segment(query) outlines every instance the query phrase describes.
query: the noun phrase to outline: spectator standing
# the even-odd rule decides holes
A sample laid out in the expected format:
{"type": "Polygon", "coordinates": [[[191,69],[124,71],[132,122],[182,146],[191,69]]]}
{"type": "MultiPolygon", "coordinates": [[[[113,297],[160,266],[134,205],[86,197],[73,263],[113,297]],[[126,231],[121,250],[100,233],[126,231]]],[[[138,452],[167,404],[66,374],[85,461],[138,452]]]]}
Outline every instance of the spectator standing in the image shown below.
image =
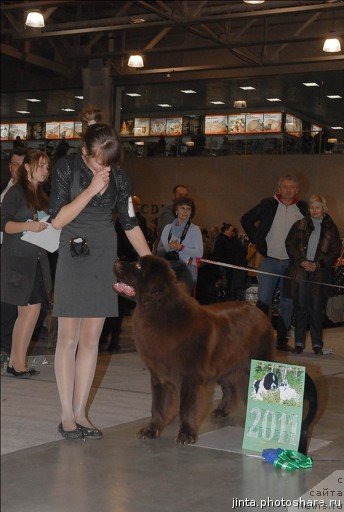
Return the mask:
{"type": "Polygon", "coordinates": [[[13,330],[11,352],[7,372],[17,378],[30,378],[38,371],[26,368],[26,354],[41,308],[41,304],[48,302],[51,289],[51,279],[49,263],[46,251],[40,247],[22,240],[21,237],[24,231],[40,232],[47,228],[47,224],[40,221],[40,217],[44,216],[48,209],[48,198],[41,185],[48,179],[50,162],[48,156],[40,150],[34,150],[27,153],[19,170],[17,183],[6,193],[2,206],[2,226],[4,230],[4,239],[1,252],[2,260],[1,275],[2,281],[1,298],[3,302],[17,306],[18,314],[13,330]]]}
{"type": "Polygon", "coordinates": [[[329,215],[325,199],[319,195],[315,194],[309,198],[309,213],[303,219],[296,222],[292,227],[286,239],[286,246],[290,261],[288,272],[289,276],[295,279],[289,286],[295,302],[295,353],[302,353],[305,346],[307,327],[309,322],[313,352],[318,355],[322,355],[323,342],[322,335],[322,330],[328,294],[328,288],[317,283],[331,283],[332,275],[331,267],[340,255],[341,243],[339,232],[337,227],[329,215]]]}
{"type": "MultiPolygon", "coordinates": [[[[8,360],[11,349],[12,339],[12,334],[15,322],[17,318],[18,310],[17,306],[12,304],[8,304],[4,302],[1,302],[1,362],[4,362],[8,360]]],[[[7,184],[5,182],[1,192],[1,205],[6,194],[12,186],[18,182],[18,171],[22,164],[26,153],[25,149],[21,147],[17,147],[9,154],[9,171],[11,177],[7,184]]],[[[3,238],[3,234],[1,230],[1,245],[3,238]]]]}
{"type": "MultiPolygon", "coordinates": [[[[293,224],[304,217],[308,211],[307,203],[296,198],[299,188],[298,180],[295,175],[287,174],[280,178],[278,184],[278,191],[274,196],[263,200],[242,216],[241,223],[244,230],[248,236],[251,243],[255,244],[258,251],[264,258],[260,266],[260,270],[277,274],[284,275],[289,265],[289,257],[285,245],[285,240],[293,224]]],[[[276,288],[280,288],[280,311],[277,329],[277,349],[284,351],[292,350],[288,345],[287,334],[290,326],[293,310],[293,300],[285,295],[283,278],[259,273],[258,299],[257,306],[268,315],[276,288]]]]}
{"type": "Polygon", "coordinates": [[[175,219],[175,215],[174,202],[180,198],[187,197],[188,195],[188,191],[186,186],[181,184],[177,184],[173,189],[173,197],[171,202],[163,207],[159,216],[158,221],[158,236],[159,238],[164,228],[167,224],[171,224],[175,219]]]}

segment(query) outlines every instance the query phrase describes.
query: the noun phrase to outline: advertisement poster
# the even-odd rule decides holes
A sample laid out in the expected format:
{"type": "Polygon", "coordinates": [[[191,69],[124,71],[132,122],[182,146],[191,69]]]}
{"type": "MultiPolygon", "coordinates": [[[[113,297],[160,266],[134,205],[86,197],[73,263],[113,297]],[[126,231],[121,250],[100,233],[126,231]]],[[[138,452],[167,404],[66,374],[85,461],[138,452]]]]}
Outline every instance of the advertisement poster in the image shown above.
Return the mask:
{"type": "Polygon", "coordinates": [[[9,140],[9,124],[5,124],[1,123],[1,139],[2,141],[6,141],[9,140]]]}
{"type": "Polygon", "coordinates": [[[281,132],[282,128],[282,113],[264,113],[264,124],[263,128],[264,132],[281,132]]]}
{"type": "Polygon", "coordinates": [[[227,134],[228,131],[227,126],[227,115],[209,115],[205,116],[205,135],[222,135],[227,134]]]}
{"type": "Polygon", "coordinates": [[[245,131],[246,118],[245,114],[235,114],[231,115],[228,115],[228,133],[231,134],[244,133],[245,131]]]}
{"type": "Polygon", "coordinates": [[[285,129],[285,131],[289,134],[297,137],[301,137],[302,133],[302,120],[290,114],[286,114],[285,129]]]}
{"type": "Polygon", "coordinates": [[[32,139],[37,140],[41,140],[45,138],[44,133],[45,127],[45,123],[41,123],[37,122],[38,123],[33,123],[32,126],[31,135],[32,139]]]}
{"type": "Polygon", "coordinates": [[[258,133],[263,131],[264,121],[264,114],[262,113],[249,113],[247,114],[246,115],[246,132],[249,133],[258,133]]]}
{"type": "Polygon", "coordinates": [[[148,118],[135,118],[134,129],[134,135],[137,136],[148,136],[149,134],[150,123],[150,119],[148,118]]]}
{"type": "Polygon", "coordinates": [[[314,137],[317,133],[322,132],[322,128],[320,126],[313,124],[311,126],[311,136],[314,137]]]}
{"type": "Polygon", "coordinates": [[[134,136],[134,119],[129,119],[121,121],[120,128],[120,136],[124,137],[127,136],[134,136]]]}
{"type": "Polygon", "coordinates": [[[22,140],[26,140],[27,136],[27,123],[11,123],[9,127],[9,140],[15,140],[18,135],[22,140]]]}
{"type": "Polygon", "coordinates": [[[249,450],[261,453],[265,449],[278,447],[284,449],[298,450],[301,429],[303,405],[303,399],[305,376],[305,367],[280,363],[255,360],[251,360],[251,366],[245,427],[243,443],[243,449],[249,450]]]}
{"type": "Polygon", "coordinates": [[[181,136],[182,134],[182,117],[175,117],[171,118],[167,118],[166,129],[166,135],[169,136],[181,136]]]}
{"type": "Polygon", "coordinates": [[[60,138],[65,137],[63,138],[69,139],[73,139],[74,137],[74,121],[61,121],[60,124],[60,138]]]}
{"type": "Polygon", "coordinates": [[[81,138],[82,132],[82,122],[78,121],[77,120],[74,124],[74,138],[81,138]]]}
{"type": "Polygon", "coordinates": [[[166,131],[166,118],[151,118],[150,123],[150,135],[152,136],[156,136],[165,135],[166,131]]]}
{"type": "Polygon", "coordinates": [[[45,138],[48,139],[59,139],[60,137],[60,123],[58,122],[46,122],[46,134],[45,138]]]}

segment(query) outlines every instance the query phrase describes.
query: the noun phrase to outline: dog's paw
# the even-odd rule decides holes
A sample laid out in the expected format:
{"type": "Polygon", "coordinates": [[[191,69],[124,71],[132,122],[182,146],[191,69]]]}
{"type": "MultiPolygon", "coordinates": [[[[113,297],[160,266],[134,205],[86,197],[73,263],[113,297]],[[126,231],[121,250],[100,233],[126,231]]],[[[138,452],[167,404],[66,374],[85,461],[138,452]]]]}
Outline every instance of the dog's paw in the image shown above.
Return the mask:
{"type": "Polygon", "coordinates": [[[191,430],[186,431],[184,430],[180,430],[176,439],[176,443],[179,444],[185,445],[186,444],[194,444],[197,440],[197,435],[196,433],[191,431],[191,430]]]}
{"type": "Polygon", "coordinates": [[[145,427],[141,428],[137,433],[137,437],[141,439],[154,439],[160,436],[161,430],[158,429],[156,425],[155,425],[150,424],[145,427]]]}
{"type": "Polygon", "coordinates": [[[211,414],[212,418],[223,418],[227,416],[228,416],[228,414],[225,410],[218,408],[214,410],[213,410],[211,414]]]}

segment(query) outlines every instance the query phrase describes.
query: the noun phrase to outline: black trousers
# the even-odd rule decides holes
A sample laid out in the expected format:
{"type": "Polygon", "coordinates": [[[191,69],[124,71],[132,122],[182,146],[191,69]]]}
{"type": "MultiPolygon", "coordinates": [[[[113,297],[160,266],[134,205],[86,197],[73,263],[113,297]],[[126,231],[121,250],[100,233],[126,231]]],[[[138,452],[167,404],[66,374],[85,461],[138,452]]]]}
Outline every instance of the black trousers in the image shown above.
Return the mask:
{"type": "Polygon", "coordinates": [[[301,282],[299,284],[297,297],[295,305],[295,346],[304,348],[305,344],[307,328],[309,324],[312,344],[312,348],[323,347],[322,332],[323,323],[325,316],[327,298],[324,292],[320,289],[318,285],[315,285],[310,282],[301,282]]]}
{"type": "Polygon", "coordinates": [[[13,330],[18,314],[18,309],[16,305],[8,304],[4,302],[1,302],[1,352],[5,352],[9,354],[11,352],[12,340],[12,334],[13,330]]]}

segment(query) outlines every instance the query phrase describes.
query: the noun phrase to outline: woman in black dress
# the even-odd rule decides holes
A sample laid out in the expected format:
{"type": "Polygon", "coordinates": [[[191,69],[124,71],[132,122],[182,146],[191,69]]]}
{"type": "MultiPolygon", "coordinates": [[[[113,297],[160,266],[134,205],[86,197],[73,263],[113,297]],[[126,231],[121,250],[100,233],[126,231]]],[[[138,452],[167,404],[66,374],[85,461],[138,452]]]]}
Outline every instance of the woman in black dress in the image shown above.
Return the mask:
{"type": "Polygon", "coordinates": [[[113,267],[116,256],[116,235],[112,219],[112,209],[117,207],[122,226],[140,257],[151,253],[137,221],[132,205],[130,181],[125,171],[119,167],[121,160],[121,148],[117,133],[110,125],[101,122],[100,111],[90,110],[83,113],[83,120],[86,125],[81,144],[81,154],[65,157],[58,161],[52,177],[51,202],[51,214],[53,227],[62,228],[55,280],[53,314],[58,317],[58,336],[55,357],[55,370],[62,410],[61,422],[58,429],[62,436],[71,439],[90,438],[99,440],[102,436],[101,431],[93,426],[86,417],[85,410],[96,367],[99,339],[105,318],[117,314],[117,296],[112,289],[113,279],[113,267]],[[84,256],[73,257],[71,239],[77,243],[81,240],[87,243],[84,256]]]}
{"type": "Polygon", "coordinates": [[[18,316],[13,329],[10,359],[6,372],[18,378],[29,378],[33,375],[40,373],[33,369],[29,370],[26,366],[26,354],[40,311],[42,303],[47,303],[51,288],[51,280],[49,263],[46,251],[40,247],[20,239],[25,231],[40,232],[47,228],[47,224],[39,220],[48,212],[48,198],[41,185],[48,179],[50,162],[48,156],[41,151],[34,150],[27,153],[18,172],[18,182],[10,188],[4,198],[2,205],[2,227],[4,234],[2,249],[2,266],[1,270],[2,278],[1,301],[18,306],[18,316]]]}

